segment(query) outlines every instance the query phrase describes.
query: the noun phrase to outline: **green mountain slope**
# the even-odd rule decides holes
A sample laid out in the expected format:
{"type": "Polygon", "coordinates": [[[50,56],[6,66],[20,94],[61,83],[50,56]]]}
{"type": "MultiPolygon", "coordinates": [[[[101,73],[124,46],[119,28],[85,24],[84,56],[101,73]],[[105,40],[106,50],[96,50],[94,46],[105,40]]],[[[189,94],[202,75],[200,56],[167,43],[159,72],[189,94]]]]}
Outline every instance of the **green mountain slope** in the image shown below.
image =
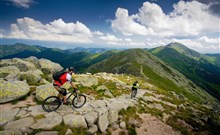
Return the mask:
{"type": "Polygon", "coordinates": [[[26,54],[31,53],[35,53],[40,52],[46,49],[45,47],[36,46],[32,46],[19,43],[17,43],[13,45],[0,45],[0,58],[1,58],[12,55],[20,53],[20,54],[25,56],[26,54]],[[23,52],[25,53],[22,53],[23,52]]]}
{"type": "Polygon", "coordinates": [[[160,47],[149,50],[150,52],[162,60],[167,63],[180,72],[192,81],[212,95],[220,100],[220,67],[218,59],[215,57],[209,57],[211,56],[201,54],[184,46],[184,45],[177,43],[172,43],[168,45],[163,47],[160,47]]]}
{"type": "Polygon", "coordinates": [[[44,58],[60,64],[65,68],[70,66],[74,66],[77,70],[79,72],[83,72],[90,66],[105,59],[118,52],[113,50],[107,51],[105,53],[105,49],[95,48],[94,49],[90,48],[79,48],[67,50],[62,50],[53,48],[49,48],[37,46],[33,46],[17,43],[19,44],[9,45],[1,45],[0,52],[1,52],[0,59],[8,59],[17,57],[18,58],[26,58],[32,56],[34,56],[38,58],[44,58]]]}
{"type": "Polygon", "coordinates": [[[204,91],[199,88],[192,82],[176,70],[171,67],[160,60],[151,54],[141,49],[131,49],[129,50],[121,51],[121,52],[114,55],[103,61],[89,67],[87,71],[93,73],[101,72],[116,73],[123,73],[141,77],[147,79],[145,80],[151,84],[152,84],[161,89],[162,92],[169,92],[167,93],[174,92],[178,94],[178,95],[182,95],[188,99],[192,101],[199,102],[207,100],[213,100],[213,98],[204,91]]]}

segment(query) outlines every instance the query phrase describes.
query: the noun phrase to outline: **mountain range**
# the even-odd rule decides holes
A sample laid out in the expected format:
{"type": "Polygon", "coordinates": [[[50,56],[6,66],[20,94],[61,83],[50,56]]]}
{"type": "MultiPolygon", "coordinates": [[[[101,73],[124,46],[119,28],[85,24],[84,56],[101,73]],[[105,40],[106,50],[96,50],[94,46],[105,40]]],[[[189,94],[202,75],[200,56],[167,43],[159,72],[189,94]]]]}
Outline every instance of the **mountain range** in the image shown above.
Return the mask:
{"type": "Polygon", "coordinates": [[[179,43],[170,43],[168,45],[151,49],[140,49],[116,50],[112,50],[101,48],[78,48],[66,50],[63,50],[38,46],[32,46],[23,44],[5,45],[0,45],[0,59],[15,58],[13,57],[24,58],[34,56],[38,58],[45,58],[60,64],[65,68],[73,65],[79,73],[86,72],[92,72],[90,73],[104,72],[130,74],[144,78],[151,83],[163,90],[174,91],[188,98],[198,101],[206,99],[207,95],[200,91],[203,89],[216,98],[220,100],[220,59],[219,54],[201,54],[179,43]],[[195,94],[188,94],[193,93],[195,94]]]}

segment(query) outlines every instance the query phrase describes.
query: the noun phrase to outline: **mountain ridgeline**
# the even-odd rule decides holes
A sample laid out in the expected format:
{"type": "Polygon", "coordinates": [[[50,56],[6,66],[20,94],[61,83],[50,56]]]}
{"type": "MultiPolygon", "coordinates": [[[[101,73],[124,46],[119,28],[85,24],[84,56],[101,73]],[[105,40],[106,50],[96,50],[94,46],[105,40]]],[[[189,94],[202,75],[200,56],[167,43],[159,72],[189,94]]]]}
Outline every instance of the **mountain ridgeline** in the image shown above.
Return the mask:
{"type": "Polygon", "coordinates": [[[95,73],[102,72],[117,73],[121,74],[122,73],[138,76],[145,78],[148,83],[152,84],[157,87],[158,87],[163,91],[170,91],[172,94],[172,91],[187,98],[193,101],[199,102],[204,101],[211,101],[209,100],[213,98],[208,94],[195,85],[192,81],[189,80],[179,72],[170,66],[151,54],[144,50],[140,49],[132,49],[128,50],[122,51],[121,52],[114,55],[105,60],[95,64],[88,68],[87,72],[95,73]]]}
{"type": "Polygon", "coordinates": [[[220,100],[220,66],[219,55],[204,55],[197,52],[188,48],[185,46],[179,43],[172,43],[168,45],[163,47],[159,47],[149,50],[149,52],[150,52],[180,72],[192,81],[205,90],[220,100]]]}
{"type": "Polygon", "coordinates": [[[0,59],[16,58],[26,58],[32,56],[39,58],[44,58],[60,64],[64,68],[71,66],[75,67],[78,73],[82,73],[89,72],[93,73],[102,72],[118,73],[129,74],[147,79],[146,81],[158,87],[162,90],[170,91],[174,91],[179,94],[191,99],[200,101],[209,99],[211,97],[206,92],[220,100],[220,59],[219,54],[205,55],[190,49],[179,43],[172,43],[166,46],[149,49],[130,49],[121,51],[117,50],[109,50],[101,48],[78,48],[66,50],[62,50],[53,48],[48,48],[40,46],[32,46],[18,43],[13,45],[0,45],[0,59]],[[207,91],[203,92],[203,90],[207,91]]]}
{"type": "Polygon", "coordinates": [[[32,46],[19,43],[17,43],[13,45],[0,45],[0,59],[22,58],[26,58],[32,56],[34,56],[38,58],[43,58],[48,59],[54,62],[61,64],[61,66],[65,68],[71,66],[75,65],[74,66],[77,70],[78,73],[83,72],[90,66],[96,63],[107,58],[116,53],[117,53],[117,51],[104,49],[105,48],[83,48],[79,47],[74,49],[64,50],[62,50],[54,48],[48,48],[40,46],[32,46]]]}

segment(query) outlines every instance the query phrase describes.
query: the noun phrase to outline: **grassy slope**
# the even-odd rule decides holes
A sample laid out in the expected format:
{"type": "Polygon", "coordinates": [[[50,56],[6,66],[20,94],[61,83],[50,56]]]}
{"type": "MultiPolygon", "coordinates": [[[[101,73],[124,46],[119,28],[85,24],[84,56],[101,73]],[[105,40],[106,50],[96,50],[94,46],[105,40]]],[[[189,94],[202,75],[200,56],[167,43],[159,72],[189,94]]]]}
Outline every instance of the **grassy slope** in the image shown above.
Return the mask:
{"type": "Polygon", "coordinates": [[[208,56],[202,55],[196,52],[185,47],[175,45],[173,46],[161,47],[150,50],[150,52],[151,52],[162,60],[167,63],[180,72],[199,86],[201,87],[217,98],[219,98],[220,92],[220,68],[214,64],[212,64],[218,62],[213,58],[208,56]]]}
{"type": "Polygon", "coordinates": [[[178,94],[182,94],[189,99],[193,101],[200,102],[205,99],[206,101],[206,98],[212,99],[208,94],[204,92],[200,89],[194,84],[177,71],[164,63],[154,56],[141,49],[129,49],[131,50],[126,50],[119,53],[105,60],[90,67],[87,71],[93,73],[102,72],[117,73],[121,73],[132,74],[132,75],[144,77],[147,81],[163,90],[168,91],[174,91],[178,94]]]}

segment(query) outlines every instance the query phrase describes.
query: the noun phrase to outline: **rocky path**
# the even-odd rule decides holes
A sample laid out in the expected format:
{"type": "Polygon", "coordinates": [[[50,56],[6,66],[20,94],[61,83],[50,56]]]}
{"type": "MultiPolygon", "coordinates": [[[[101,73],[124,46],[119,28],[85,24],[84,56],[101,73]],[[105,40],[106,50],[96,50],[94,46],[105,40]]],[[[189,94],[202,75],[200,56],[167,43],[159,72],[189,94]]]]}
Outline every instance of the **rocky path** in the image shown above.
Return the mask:
{"type": "MultiPolygon", "coordinates": [[[[136,100],[140,97],[144,97],[142,98],[149,101],[157,100],[157,102],[164,102],[155,98],[142,96],[147,92],[151,92],[146,90],[139,90],[138,94],[136,99],[130,99],[130,96],[125,94],[115,98],[99,100],[95,100],[90,97],[88,101],[82,108],[76,109],[69,106],[62,106],[55,112],[48,113],[43,110],[42,109],[41,105],[34,105],[29,98],[21,104],[21,103],[14,105],[9,106],[1,105],[0,118],[0,125],[4,130],[0,132],[0,134],[6,135],[11,134],[31,134],[35,133],[40,134],[45,134],[46,131],[48,135],[49,134],[58,134],[58,131],[53,131],[55,126],[59,126],[62,122],[66,126],[70,128],[83,128],[87,129],[87,134],[94,134],[99,130],[100,132],[105,133],[108,127],[112,134],[117,134],[121,133],[128,134],[126,129],[126,125],[124,121],[119,117],[118,113],[123,109],[127,109],[129,107],[136,106],[140,103],[136,100]],[[29,102],[29,106],[21,105],[29,102]]],[[[141,114],[140,117],[144,122],[138,127],[136,127],[136,132],[141,135],[154,135],[167,134],[179,135],[180,133],[175,131],[169,126],[165,124],[155,117],[148,114],[141,114]]],[[[69,129],[68,132],[70,134],[73,132],[69,129]]],[[[157,107],[157,105],[153,104],[151,106],[157,107]]],[[[158,107],[160,109],[164,108],[158,107]]]]}

